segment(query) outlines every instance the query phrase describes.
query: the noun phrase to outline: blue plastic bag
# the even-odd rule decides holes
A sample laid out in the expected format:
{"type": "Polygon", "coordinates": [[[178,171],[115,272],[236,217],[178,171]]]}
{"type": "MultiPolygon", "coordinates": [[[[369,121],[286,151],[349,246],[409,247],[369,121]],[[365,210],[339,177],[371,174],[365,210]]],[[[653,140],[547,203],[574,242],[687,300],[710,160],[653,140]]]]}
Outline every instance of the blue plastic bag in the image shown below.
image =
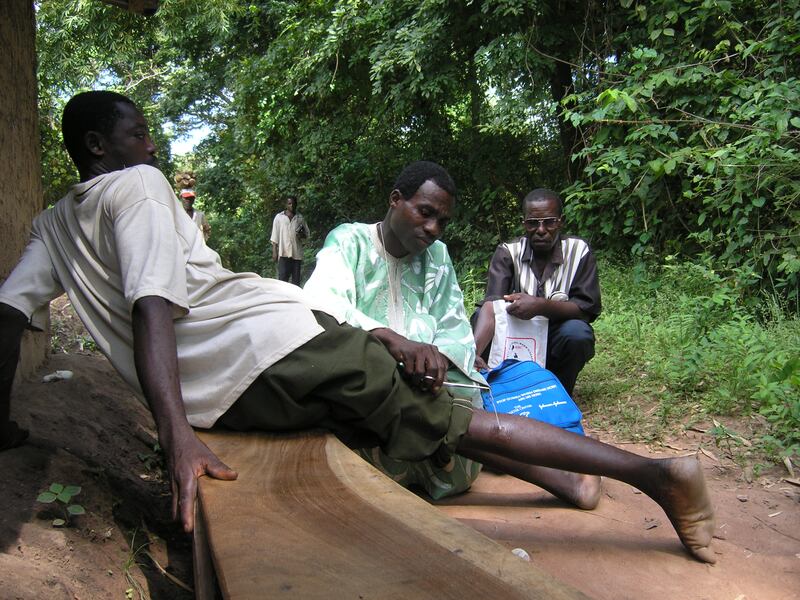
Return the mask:
{"type": "Polygon", "coordinates": [[[484,407],[487,411],[524,416],[548,423],[584,436],[584,431],[581,425],[582,413],[555,375],[534,362],[508,359],[484,375],[491,388],[491,394],[487,391],[482,393],[484,407]]]}

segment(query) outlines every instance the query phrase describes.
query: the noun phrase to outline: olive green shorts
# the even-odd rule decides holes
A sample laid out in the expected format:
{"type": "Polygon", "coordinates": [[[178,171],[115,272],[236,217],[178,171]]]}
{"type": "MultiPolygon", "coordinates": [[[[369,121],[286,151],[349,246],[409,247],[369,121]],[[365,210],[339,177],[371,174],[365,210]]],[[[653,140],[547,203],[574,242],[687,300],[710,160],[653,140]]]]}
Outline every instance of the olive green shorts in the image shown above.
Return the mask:
{"type": "Polygon", "coordinates": [[[437,500],[467,491],[481,472],[482,464],[457,454],[452,456],[451,460],[443,465],[432,459],[419,461],[397,460],[387,456],[380,448],[356,449],[356,453],[403,487],[424,490],[432,499],[437,500]]]}
{"type": "Polygon", "coordinates": [[[437,395],[417,391],[408,384],[397,369],[397,363],[380,342],[363,330],[340,324],[326,313],[313,311],[318,323],[324,328],[323,332],[264,371],[216,423],[237,430],[293,431],[312,428],[328,428],[352,448],[380,447],[390,458],[413,461],[433,458],[436,465],[447,465],[451,460],[459,440],[467,430],[472,416],[472,403],[468,400],[454,398],[444,387],[437,395]]]}
{"type": "MultiPolygon", "coordinates": [[[[399,460],[389,457],[379,448],[357,449],[359,455],[403,487],[424,491],[432,498],[436,500],[467,491],[481,472],[482,465],[472,460],[456,454],[445,464],[441,464],[434,460],[412,461],[399,460]]],[[[465,388],[454,388],[453,394],[471,402],[475,409],[482,410],[482,398],[477,391],[469,391],[465,388]]],[[[454,367],[447,372],[447,381],[469,385],[472,381],[454,367]]]]}

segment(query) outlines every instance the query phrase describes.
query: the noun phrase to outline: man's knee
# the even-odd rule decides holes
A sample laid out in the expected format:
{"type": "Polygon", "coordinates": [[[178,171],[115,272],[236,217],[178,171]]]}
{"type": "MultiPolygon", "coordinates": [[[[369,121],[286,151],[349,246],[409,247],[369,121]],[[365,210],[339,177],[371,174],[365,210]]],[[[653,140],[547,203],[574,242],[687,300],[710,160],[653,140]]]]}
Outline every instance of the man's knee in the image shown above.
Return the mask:
{"type": "Polygon", "coordinates": [[[555,345],[562,347],[565,352],[571,354],[578,352],[584,355],[587,360],[594,355],[594,351],[595,339],[593,330],[591,326],[583,320],[576,319],[572,319],[560,323],[551,334],[550,338],[555,345]]]}
{"type": "Polygon", "coordinates": [[[584,321],[579,319],[571,319],[561,323],[559,329],[560,334],[575,342],[594,342],[594,335],[592,327],[584,321]]]}

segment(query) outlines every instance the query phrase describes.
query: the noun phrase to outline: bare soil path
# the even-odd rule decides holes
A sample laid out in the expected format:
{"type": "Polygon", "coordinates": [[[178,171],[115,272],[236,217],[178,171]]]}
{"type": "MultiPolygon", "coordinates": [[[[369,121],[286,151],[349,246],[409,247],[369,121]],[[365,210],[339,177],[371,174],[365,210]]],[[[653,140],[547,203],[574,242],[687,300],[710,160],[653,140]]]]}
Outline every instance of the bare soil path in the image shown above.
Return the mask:
{"type": "Polygon", "coordinates": [[[0,471],[3,491],[0,495],[0,596],[1,600],[32,599],[135,599],[144,598],[185,599],[193,596],[160,572],[157,562],[178,580],[192,585],[190,540],[178,532],[169,521],[168,486],[162,481],[157,456],[153,449],[156,439],[151,416],[103,357],[85,354],[55,354],[33,378],[18,385],[12,397],[12,417],[32,433],[24,446],[0,453],[0,471]],[[51,522],[62,514],[53,504],[42,504],[35,499],[53,483],[81,486],[82,490],[72,501],[83,505],[87,514],[74,517],[68,527],[54,527],[51,522]],[[57,370],[71,370],[73,378],[43,384],[42,376],[57,370]]]}
{"type": "MultiPolygon", "coordinates": [[[[601,504],[593,511],[573,510],[532,485],[504,475],[483,473],[469,493],[439,503],[443,511],[511,548],[523,548],[538,566],[597,600],[639,599],[726,600],[795,600],[800,598],[800,489],[780,479],[778,470],[747,484],[739,467],[700,457],[716,511],[717,531],[714,547],[718,560],[717,565],[707,565],[689,559],[663,512],[653,501],[625,484],[605,479],[601,504]]],[[[646,446],[625,446],[640,454],[651,454],[646,446]]],[[[668,451],[653,453],[660,456],[679,454],[668,451]]]]}
{"type": "MultiPolygon", "coordinates": [[[[32,433],[27,445],[0,454],[0,599],[185,599],[193,596],[180,586],[192,584],[190,541],[169,522],[168,486],[162,481],[151,416],[101,356],[74,352],[55,354],[35,376],[15,388],[13,416],[32,433]],[[83,487],[76,499],[88,513],[75,518],[69,527],[53,527],[54,507],[36,502],[36,496],[54,482],[83,487]],[[56,370],[71,370],[75,375],[69,380],[42,384],[41,376],[56,370]]],[[[774,467],[748,483],[740,467],[716,452],[708,436],[692,432],[668,444],[678,450],[632,445],[624,447],[644,454],[675,455],[705,447],[710,455],[700,455],[717,513],[717,566],[696,563],[685,554],[663,512],[645,496],[620,483],[606,480],[603,499],[595,511],[572,510],[532,485],[500,475],[483,473],[469,493],[439,503],[440,509],[510,548],[523,548],[537,565],[592,597],[602,599],[800,600],[800,488],[786,481],[787,472],[774,467]]],[[[602,440],[614,441],[599,431],[602,440]]]]}

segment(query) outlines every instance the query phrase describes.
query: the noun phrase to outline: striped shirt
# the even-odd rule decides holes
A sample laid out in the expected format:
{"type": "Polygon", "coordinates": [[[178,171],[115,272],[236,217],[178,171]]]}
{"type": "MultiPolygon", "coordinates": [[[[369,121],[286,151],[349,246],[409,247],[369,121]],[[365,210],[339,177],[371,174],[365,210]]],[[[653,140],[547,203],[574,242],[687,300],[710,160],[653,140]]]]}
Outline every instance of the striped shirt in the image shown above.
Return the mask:
{"type": "Polygon", "coordinates": [[[515,292],[523,292],[537,297],[552,298],[554,294],[563,293],[594,320],[601,312],[601,298],[595,258],[588,245],[583,239],[571,236],[561,236],[559,241],[555,246],[540,279],[536,276],[533,253],[527,238],[524,236],[513,242],[504,243],[498,246],[491,260],[488,276],[486,299],[491,300],[515,292]]]}

